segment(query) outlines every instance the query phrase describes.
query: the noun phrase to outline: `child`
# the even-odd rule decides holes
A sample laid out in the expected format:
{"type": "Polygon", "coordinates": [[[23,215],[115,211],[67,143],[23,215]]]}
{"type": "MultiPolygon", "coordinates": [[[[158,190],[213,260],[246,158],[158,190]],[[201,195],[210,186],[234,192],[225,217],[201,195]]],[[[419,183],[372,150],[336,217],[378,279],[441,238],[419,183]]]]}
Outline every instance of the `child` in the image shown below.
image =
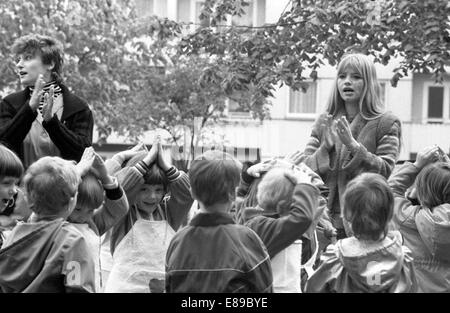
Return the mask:
{"type": "Polygon", "coordinates": [[[395,174],[390,177],[389,182],[395,196],[394,221],[402,234],[406,245],[411,249],[417,274],[419,286],[419,292],[450,292],[450,163],[445,155],[436,145],[426,148],[418,154],[417,159],[414,164],[407,162],[403,164],[395,174]],[[405,192],[415,182],[419,205],[413,205],[409,199],[405,197],[405,192]]]}
{"type": "MultiPolygon", "coordinates": [[[[129,212],[112,228],[110,239],[113,258],[113,264],[105,292],[164,292],[164,268],[166,251],[171,238],[186,217],[193,201],[190,192],[189,180],[186,174],[179,171],[167,161],[163,154],[163,149],[159,137],[157,137],[150,151],[146,152],[143,151],[131,158],[123,169],[119,170],[116,174],[127,195],[130,206],[129,212]]],[[[116,168],[121,168],[119,163],[116,168]]]]}
{"type": "MultiPolygon", "coordinates": [[[[240,216],[240,220],[243,224],[255,216],[268,214],[269,217],[274,214],[269,214],[262,209],[258,204],[257,194],[259,189],[259,186],[266,172],[272,168],[281,168],[305,172],[310,176],[310,182],[320,190],[319,202],[317,211],[322,213],[317,215],[317,220],[315,219],[311,226],[305,231],[300,229],[302,233],[295,239],[301,239],[301,244],[302,252],[301,256],[302,268],[302,287],[308,276],[312,274],[314,265],[319,255],[320,244],[317,234],[317,228],[319,222],[326,226],[324,214],[327,204],[328,188],[324,184],[321,178],[304,164],[293,165],[291,160],[275,159],[253,165],[247,169],[242,171],[240,185],[238,189],[238,195],[243,196],[243,200],[237,205],[238,209],[237,215],[240,216]]],[[[269,254],[272,258],[283,249],[279,249],[276,244],[280,242],[280,238],[274,239],[271,234],[266,238],[261,237],[267,246],[269,254]],[[271,241],[270,245],[267,240],[271,241]]],[[[284,237],[288,234],[287,238],[293,238],[289,231],[283,231],[279,236],[284,237]]],[[[287,185],[283,175],[277,178],[285,181],[285,186],[289,186],[293,189],[292,184],[287,185]]],[[[275,193],[279,188],[272,188],[275,193]]],[[[298,234],[298,228],[293,233],[298,234]]],[[[331,222],[327,224],[332,228],[331,222]]],[[[305,221],[297,221],[302,223],[305,221]]]]}
{"type": "Polygon", "coordinates": [[[306,292],[336,292],[340,293],[363,292],[388,292],[392,293],[407,292],[415,292],[417,288],[415,272],[412,261],[411,253],[408,248],[402,246],[400,233],[396,232],[388,232],[388,225],[392,217],[394,201],[393,196],[385,178],[378,174],[365,173],[350,181],[344,194],[343,203],[343,220],[347,223],[354,236],[340,240],[334,245],[330,245],[322,256],[320,266],[309,279],[306,285],[306,292]]]}
{"type": "MultiPolygon", "coordinates": [[[[268,250],[271,262],[274,279],[274,292],[301,292],[301,267],[302,245],[301,238],[311,225],[313,221],[319,218],[325,207],[318,211],[319,204],[318,200],[320,195],[319,189],[311,184],[311,178],[306,172],[282,167],[275,167],[267,172],[264,176],[258,187],[257,195],[258,205],[263,214],[252,217],[244,224],[257,233],[264,243],[268,250]]],[[[248,208],[244,212],[244,217],[248,210],[252,210],[248,208]]]]}
{"type": "Polygon", "coordinates": [[[27,201],[33,213],[29,223],[21,223],[16,226],[0,251],[0,292],[95,292],[94,269],[94,256],[82,234],[70,223],[65,221],[74,209],[77,199],[77,191],[80,177],[74,164],[58,157],[43,157],[29,167],[24,178],[24,183],[27,201]]]}
{"type": "Polygon", "coordinates": [[[108,230],[114,226],[128,211],[128,202],[126,196],[118,183],[116,178],[109,176],[102,159],[91,148],[87,148],[80,163],[86,160],[88,164],[85,166],[81,182],[78,188],[78,194],[77,203],[74,210],[68,219],[84,236],[95,256],[95,271],[96,292],[102,291],[108,278],[103,272],[100,259],[101,237],[108,230]]]}
{"type": "Polygon", "coordinates": [[[23,166],[17,155],[11,150],[0,144],[0,248],[3,242],[6,238],[7,233],[16,225],[18,219],[28,218],[28,214],[20,216],[19,211],[22,206],[15,205],[19,198],[23,198],[19,194],[19,189],[17,186],[23,174],[23,166]]]}
{"type": "Polygon", "coordinates": [[[269,256],[260,238],[251,230],[244,226],[235,224],[229,212],[235,197],[235,190],[239,181],[239,168],[235,160],[229,155],[225,153],[210,151],[193,161],[189,173],[193,197],[200,203],[200,210],[185,228],[181,229],[173,238],[167,251],[166,262],[166,292],[211,292],[215,293],[228,292],[252,292],[257,293],[272,292],[272,273],[269,256]]]}

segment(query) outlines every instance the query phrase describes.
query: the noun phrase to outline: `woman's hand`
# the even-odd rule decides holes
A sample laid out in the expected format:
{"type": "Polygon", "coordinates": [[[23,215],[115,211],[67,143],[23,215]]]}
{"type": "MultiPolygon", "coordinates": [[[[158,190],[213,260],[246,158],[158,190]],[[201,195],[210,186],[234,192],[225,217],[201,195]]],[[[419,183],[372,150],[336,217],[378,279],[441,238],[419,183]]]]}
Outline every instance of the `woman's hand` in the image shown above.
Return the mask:
{"type": "Polygon", "coordinates": [[[336,127],[337,133],[342,143],[346,146],[353,152],[358,149],[359,145],[359,144],[353,137],[350,126],[348,122],[345,117],[346,116],[342,116],[342,117],[338,119],[336,123],[336,127]]]}
{"type": "Polygon", "coordinates": [[[44,105],[42,110],[43,120],[47,122],[52,118],[52,114],[54,98],[54,90],[53,86],[51,86],[49,92],[44,95],[44,105]]]}
{"type": "Polygon", "coordinates": [[[440,156],[439,147],[435,145],[431,146],[428,146],[418,153],[416,160],[414,164],[420,170],[426,166],[439,160],[440,156]]]}
{"type": "Polygon", "coordinates": [[[41,97],[43,93],[43,87],[45,83],[42,74],[40,74],[37,79],[35,83],[33,92],[31,96],[29,104],[33,112],[34,112],[38,109],[40,102],[41,97]]]}
{"type": "Polygon", "coordinates": [[[331,151],[335,145],[337,141],[338,136],[335,130],[335,122],[332,116],[328,115],[325,119],[324,123],[321,125],[323,129],[322,136],[322,142],[324,143],[325,147],[328,151],[331,151]]]}

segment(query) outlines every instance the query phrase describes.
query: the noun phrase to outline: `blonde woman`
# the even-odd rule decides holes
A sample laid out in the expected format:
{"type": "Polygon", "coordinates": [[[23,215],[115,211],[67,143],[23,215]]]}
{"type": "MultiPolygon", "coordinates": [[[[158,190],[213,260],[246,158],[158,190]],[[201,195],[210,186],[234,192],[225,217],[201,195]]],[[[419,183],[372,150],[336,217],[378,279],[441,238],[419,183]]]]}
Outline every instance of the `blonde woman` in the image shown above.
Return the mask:
{"type": "MultiPolygon", "coordinates": [[[[387,178],[391,173],[400,152],[401,126],[400,120],[390,112],[385,112],[384,104],[380,101],[380,87],[373,62],[369,57],[361,54],[349,54],[344,56],[338,66],[338,72],[334,86],[332,90],[326,112],[318,117],[313,126],[311,137],[303,153],[295,159],[296,163],[303,162],[320,175],[330,189],[328,200],[329,215],[332,225],[323,225],[330,235],[337,235],[338,239],[346,237],[341,215],[341,199],[348,182],[359,174],[365,172],[378,173],[387,178]]],[[[321,223],[327,224],[327,220],[321,223]]]]}

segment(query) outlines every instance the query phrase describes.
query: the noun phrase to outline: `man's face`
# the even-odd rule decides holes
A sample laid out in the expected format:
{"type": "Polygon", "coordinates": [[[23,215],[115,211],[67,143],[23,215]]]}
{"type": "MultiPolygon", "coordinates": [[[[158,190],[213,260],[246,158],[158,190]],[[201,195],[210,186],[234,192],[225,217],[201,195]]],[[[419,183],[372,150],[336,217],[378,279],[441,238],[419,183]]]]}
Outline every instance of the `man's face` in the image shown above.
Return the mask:
{"type": "Polygon", "coordinates": [[[27,86],[34,86],[34,85],[40,73],[45,77],[49,77],[51,66],[43,64],[42,60],[40,55],[26,52],[25,53],[17,55],[16,66],[22,85],[27,86]]]}
{"type": "Polygon", "coordinates": [[[153,213],[163,198],[165,194],[164,187],[162,184],[153,184],[155,185],[144,184],[139,191],[138,196],[137,194],[136,204],[139,210],[143,211],[149,214],[153,213]]]}

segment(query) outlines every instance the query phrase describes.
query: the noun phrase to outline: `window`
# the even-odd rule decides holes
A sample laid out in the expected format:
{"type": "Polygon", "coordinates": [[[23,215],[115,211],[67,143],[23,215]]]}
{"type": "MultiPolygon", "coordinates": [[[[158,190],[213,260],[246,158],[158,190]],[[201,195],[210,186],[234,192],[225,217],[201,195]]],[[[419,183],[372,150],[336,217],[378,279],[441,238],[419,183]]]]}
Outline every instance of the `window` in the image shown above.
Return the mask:
{"type": "Polygon", "coordinates": [[[288,116],[295,117],[314,117],[316,113],[316,98],[317,82],[307,82],[307,88],[306,92],[301,90],[297,91],[290,89],[289,94],[289,101],[288,116]]]}
{"type": "Polygon", "coordinates": [[[177,16],[178,22],[185,23],[189,23],[190,21],[190,8],[191,0],[178,0],[177,11],[177,16]]]}
{"type": "Polygon", "coordinates": [[[435,84],[430,82],[424,84],[423,102],[424,104],[424,114],[423,114],[425,122],[430,123],[450,123],[450,84],[446,83],[442,84],[435,84]]]}
{"type": "Polygon", "coordinates": [[[135,2],[136,12],[138,17],[142,17],[149,16],[154,14],[154,0],[135,0],[135,2]]]}

